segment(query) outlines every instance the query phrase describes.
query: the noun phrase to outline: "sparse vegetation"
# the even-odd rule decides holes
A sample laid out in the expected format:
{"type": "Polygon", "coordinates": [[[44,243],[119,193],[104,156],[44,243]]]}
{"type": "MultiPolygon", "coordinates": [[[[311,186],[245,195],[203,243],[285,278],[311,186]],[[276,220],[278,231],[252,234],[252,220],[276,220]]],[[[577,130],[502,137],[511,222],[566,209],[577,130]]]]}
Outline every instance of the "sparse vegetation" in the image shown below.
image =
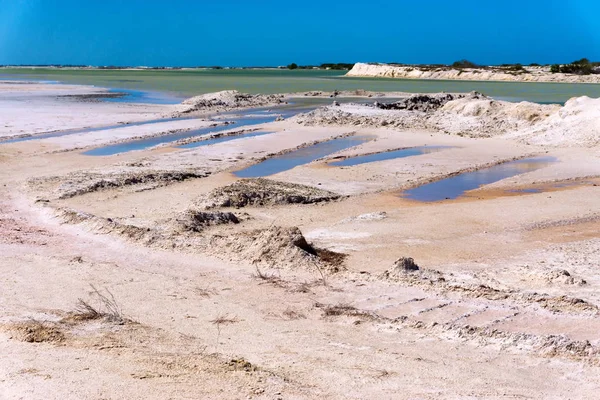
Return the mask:
{"type": "Polygon", "coordinates": [[[236,316],[231,317],[228,315],[218,315],[216,318],[210,321],[213,324],[217,326],[226,325],[235,323],[239,322],[236,316]]]}
{"type": "Polygon", "coordinates": [[[461,69],[466,68],[476,68],[479,66],[478,65],[468,60],[465,59],[454,62],[452,65],[453,68],[461,69]]]}
{"type": "Polygon", "coordinates": [[[108,295],[102,294],[95,286],[90,285],[92,289],[91,296],[97,298],[98,306],[93,306],[88,302],[80,298],[78,301],[74,311],[70,314],[70,319],[80,321],[102,319],[110,322],[122,324],[129,321],[128,319],[124,317],[121,307],[117,302],[113,294],[108,289],[104,289],[108,295]]]}
{"type": "Polygon", "coordinates": [[[257,279],[265,283],[270,284],[274,286],[283,288],[287,287],[285,281],[279,276],[274,273],[265,273],[261,271],[259,267],[256,267],[256,272],[252,276],[257,279]]]}
{"type": "Polygon", "coordinates": [[[581,75],[585,75],[596,74],[600,73],[600,69],[598,67],[600,66],[600,62],[590,62],[590,60],[586,58],[582,58],[582,59],[574,61],[569,64],[560,65],[558,64],[553,64],[550,69],[551,73],[561,73],[581,75]]]}

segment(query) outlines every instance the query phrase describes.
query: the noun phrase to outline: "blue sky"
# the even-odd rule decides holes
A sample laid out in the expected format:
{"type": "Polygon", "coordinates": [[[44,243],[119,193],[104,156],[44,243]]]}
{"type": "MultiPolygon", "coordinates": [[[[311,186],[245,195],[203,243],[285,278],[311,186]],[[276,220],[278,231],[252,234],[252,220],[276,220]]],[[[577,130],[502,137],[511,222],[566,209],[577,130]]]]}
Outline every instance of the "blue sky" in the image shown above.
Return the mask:
{"type": "Polygon", "coordinates": [[[212,65],[235,66],[302,64],[317,64],[327,62],[359,62],[448,63],[465,58],[481,64],[567,62],[584,57],[600,61],[600,0],[501,0],[453,0],[403,1],[385,0],[305,1],[265,0],[260,1],[224,0],[215,1],[151,0],[0,0],[0,64],[173,65],[212,65]]]}

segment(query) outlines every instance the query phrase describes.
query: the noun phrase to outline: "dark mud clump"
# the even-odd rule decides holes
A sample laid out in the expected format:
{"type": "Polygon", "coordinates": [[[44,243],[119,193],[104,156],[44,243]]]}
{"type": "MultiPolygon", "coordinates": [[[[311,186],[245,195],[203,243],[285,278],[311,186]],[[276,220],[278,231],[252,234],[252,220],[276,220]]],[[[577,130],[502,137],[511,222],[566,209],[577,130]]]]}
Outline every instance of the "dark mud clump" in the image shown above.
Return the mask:
{"type": "Polygon", "coordinates": [[[206,209],[222,207],[234,207],[239,208],[249,206],[262,206],[288,204],[309,204],[329,201],[341,198],[341,196],[335,193],[307,186],[259,178],[239,181],[227,186],[215,189],[215,190],[197,200],[197,204],[206,209]]]}
{"type": "Polygon", "coordinates": [[[436,111],[442,107],[447,103],[451,101],[468,97],[472,99],[478,99],[487,98],[482,94],[477,92],[473,92],[468,94],[450,94],[446,93],[427,95],[429,94],[423,94],[415,95],[393,103],[375,103],[375,107],[385,110],[402,110],[411,111],[432,112],[436,111]]]}

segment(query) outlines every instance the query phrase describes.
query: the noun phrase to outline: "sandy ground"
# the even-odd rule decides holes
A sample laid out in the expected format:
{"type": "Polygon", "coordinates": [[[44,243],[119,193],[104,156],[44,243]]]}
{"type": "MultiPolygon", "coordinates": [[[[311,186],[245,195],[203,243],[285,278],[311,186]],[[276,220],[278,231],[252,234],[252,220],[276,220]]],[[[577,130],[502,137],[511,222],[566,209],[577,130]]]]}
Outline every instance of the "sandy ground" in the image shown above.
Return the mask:
{"type": "MultiPolygon", "coordinates": [[[[83,156],[80,149],[146,135],[155,135],[205,124],[196,118],[0,145],[0,355],[0,399],[292,398],[421,399],[590,399],[600,389],[600,277],[597,270],[600,260],[600,166],[591,110],[578,111],[587,133],[580,142],[567,144],[557,112],[574,119],[571,108],[540,110],[549,114],[532,122],[528,113],[541,111],[525,105],[518,110],[476,99],[486,112],[465,115],[459,102],[431,114],[397,111],[383,112],[365,106],[344,105],[259,127],[275,133],[189,149],[162,146],[106,157],[83,156]],[[288,183],[285,196],[275,184],[262,193],[241,192],[236,207],[202,208],[230,185],[241,181],[231,172],[277,154],[349,134],[367,135],[373,140],[268,178],[288,183]],[[401,190],[458,173],[529,156],[556,157],[556,163],[482,187],[456,200],[422,203],[401,198],[401,190]],[[333,167],[327,162],[343,157],[424,145],[443,145],[449,148],[428,154],[349,167],[333,167]],[[511,124],[475,135],[479,127],[489,126],[499,112],[514,119],[511,124]],[[412,257],[420,269],[412,270],[396,260],[412,257]],[[462,129],[439,129],[448,120],[462,129]],[[240,223],[221,222],[232,212],[240,223]],[[340,260],[323,249],[345,254],[340,260]]],[[[170,111],[169,106],[92,103],[46,97],[49,86],[66,94],[84,94],[97,89],[24,83],[17,88],[0,84],[0,111],[9,108],[15,113],[1,113],[0,135],[10,136],[87,126],[106,126],[124,118],[153,119],[170,111]]]]}

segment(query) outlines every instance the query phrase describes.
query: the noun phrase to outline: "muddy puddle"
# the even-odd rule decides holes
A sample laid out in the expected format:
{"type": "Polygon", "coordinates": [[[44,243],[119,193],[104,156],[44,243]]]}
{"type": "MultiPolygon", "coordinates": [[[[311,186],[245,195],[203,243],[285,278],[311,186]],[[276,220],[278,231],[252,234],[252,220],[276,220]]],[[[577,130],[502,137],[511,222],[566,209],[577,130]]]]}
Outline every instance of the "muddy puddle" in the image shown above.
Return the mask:
{"type": "Polygon", "coordinates": [[[400,195],[404,198],[424,202],[433,202],[450,199],[455,199],[464,195],[469,191],[510,177],[534,171],[547,166],[557,161],[554,157],[536,157],[509,162],[491,167],[464,173],[448,178],[433,182],[405,191],[400,195]]]}
{"type": "Polygon", "coordinates": [[[353,166],[368,163],[415,156],[437,152],[451,147],[447,146],[422,146],[418,147],[408,148],[371,154],[345,158],[341,160],[328,163],[328,165],[335,166],[353,166]]]}
{"type": "Polygon", "coordinates": [[[266,160],[235,172],[235,175],[242,178],[255,178],[268,176],[291,169],[297,166],[303,165],[339,151],[362,144],[372,139],[368,136],[352,136],[329,140],[283,154],[266,160]]]}

